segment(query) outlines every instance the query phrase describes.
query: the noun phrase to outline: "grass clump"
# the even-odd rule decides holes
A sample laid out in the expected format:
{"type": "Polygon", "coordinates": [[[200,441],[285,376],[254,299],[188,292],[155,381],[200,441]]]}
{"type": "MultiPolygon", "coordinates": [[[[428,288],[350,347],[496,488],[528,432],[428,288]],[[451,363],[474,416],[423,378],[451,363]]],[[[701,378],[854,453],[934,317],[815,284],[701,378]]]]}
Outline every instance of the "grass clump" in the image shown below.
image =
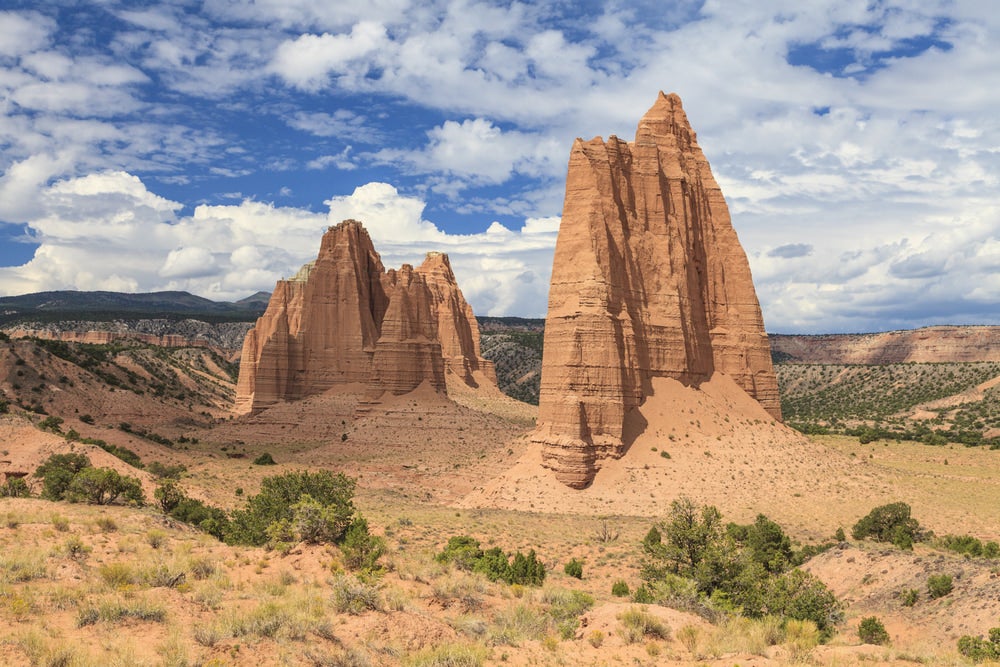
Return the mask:
{"type": "Polygon", "coordinates": [[[475,644],[462,644],[452,643],[425,649],[414,654],[405,660],[403,664],[409,667],[480,667],[485,664],[489,654],[485,647],[475,644]]]}
{"type": "Polygon", "coordinates": [[[357,615],[370,611],[380,611],[384,608],[378,586],[363,581],[356,577],[342,574],[335,577],[332,583],[334,606],[337,612],[357,615]]]}
{"type": "Polygon", "coordinates": [[[151,622],[164,622],[167,616],[166,609],[162,606],[144,599],[137,598],[128,600],[122,599],[107,600],[97,605],[88,606],[81,609],[77,617],[77,627],[84,627],[98,622],[119,623],[128,620],[135,620],[151,622]]]}
{"type": "Polygon", "coordinates": [[[621,625],[619,633],[627,644],[638,643],[648,638],[668,640],[670,636],[670,630],[668,626],[643,609],[636,607],[631,607],[617,616],[621,625]]]}
{"type": "Polygon", "coordinates": [[[625,597],[629,596],[631,592],[628,583],[623,580],[616,580],[612,586],[611,592],[614,597],[625,597]]]}
{"type": "Polygon", "coordinates": [[[565,564],[564,569],[565,574],[566,574],[577,579],[582,579],[583,573],[583,563],[574,557],[569,562],[565,564]]]}

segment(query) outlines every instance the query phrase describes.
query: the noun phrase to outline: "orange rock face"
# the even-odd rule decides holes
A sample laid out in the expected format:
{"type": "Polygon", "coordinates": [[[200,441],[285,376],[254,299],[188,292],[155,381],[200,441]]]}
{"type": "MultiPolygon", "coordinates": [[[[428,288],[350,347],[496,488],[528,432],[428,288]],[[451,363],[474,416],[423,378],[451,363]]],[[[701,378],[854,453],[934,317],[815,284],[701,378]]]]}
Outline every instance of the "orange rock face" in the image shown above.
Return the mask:
{"type": "Polygon", "coordinates": [[[621,457],[627,443],[623,440],[626,415],[650,394],[652,377],[671,377],[693,387],[717,372],[725,373],[780,420],[780,403],[766,335],[746,256],[732,227],[726,203],[676,95],[661,95],[639,123],[634,143],[614,138],[575,142],[570,155],[564,209],[555,253],[545,331],[538,426],[532,439],[542,447],[544,466],[551,468],[562,483],[581,489],[591,482],[603,459],[621,457]]]}
{"type": "Polygon", "coordinates": [[[243,347],[235,407],[237,413],[257,412],[280,401],[294,400],[326,391],[336,386],[355,383],[367,385],[373,394],[409,392],[425,381],[438,392],[446,392],[446,374],[451,371],[468,384],[474,384],[473,371],[496,380],[491,365],[480,357],[478,325],[456,282],[446,255],[431,252],[423,264],[415,269],[409,265],[387,272],[361,223],[349,220],[330,228],[323,237],[318,258],[291,279],[277,282],[267,309],[247,335],[243,347]]]}

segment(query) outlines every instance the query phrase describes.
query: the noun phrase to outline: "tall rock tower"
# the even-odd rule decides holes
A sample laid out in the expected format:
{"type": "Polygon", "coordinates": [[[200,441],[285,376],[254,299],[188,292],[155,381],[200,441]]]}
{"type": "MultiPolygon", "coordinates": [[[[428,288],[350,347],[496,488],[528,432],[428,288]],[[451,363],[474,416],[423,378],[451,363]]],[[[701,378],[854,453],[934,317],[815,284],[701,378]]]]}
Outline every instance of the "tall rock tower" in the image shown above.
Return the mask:
{"type": "Polygon", "coordinates": [[[480,381],[496,383],[494,365],[480,356],[478,323],[458,287],[446,254],[430,253],[418,269],[405,264],[398,270],[385,270],[366,230],[358,221],[349,220],[332,227],[324,234],[317,260],[304,266],[293,279],[278,281],[266,311],[245,337],[236,394],[235,412],[243,414],[258,412],[280,401],[301,399],[346,384],[364,384],[371,393],[405,393],[425,382],[441,393],[446,392],[446,374],[453,373],[459,380],[473,386],[480,381]]]}
{"type": "Polygon", "coordinates": [[[651,378],[664,376],[695,386],[718,371],[729,376],[778,420],[781,416],[776,377],[747,259],[733,229],[725,200],[684,112],[678,96],[661,94],[639,123],[634,143],[611,138],[575,141],[570,156],[563,214],[555,252],[545,331],[538,427],[531,438],[542,447],[543,461],[561,482],[578,489],[589,485],[604,459],[620,457],[624,452],[623,425],[626,415],[651,394],[651,378]]]}

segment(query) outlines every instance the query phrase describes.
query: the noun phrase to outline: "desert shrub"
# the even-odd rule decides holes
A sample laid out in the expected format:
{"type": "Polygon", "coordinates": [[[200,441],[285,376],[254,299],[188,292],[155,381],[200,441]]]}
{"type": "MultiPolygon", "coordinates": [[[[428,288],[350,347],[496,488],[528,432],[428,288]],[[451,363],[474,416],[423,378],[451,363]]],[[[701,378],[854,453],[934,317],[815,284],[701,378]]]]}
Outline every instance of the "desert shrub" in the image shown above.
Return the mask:
{"type": "Polygon", "coordinates": [[[858,635],[860,640],[865,644],[884,645],[889,643],[890,639],[889,635],[885,628],[883,623],[875,616],[862,618],[858,628],[858,635]]]}
{"type": "Polygon", "coordinates": [[[575,558],[572,558],[564,567],[564,572],[570,576],[578,579],[582,579],[583,573],[583,563],[575,558]]]}
{"type": "Polygon", "coordinates": [[[206,504],[199,500],[184,496],[169,513],[171,517],[194,526],[222,541],[229,526],[229,518],[223,510],[206,504]]]}
{"type": "Polygon", "coordinates": [[[745,547],[753,560],[761,564],[769,573],[779,573],[785,571],[793,560],[793,552],[790,539],[783,531],[779,524],[769,519],[764,514],[759,514],[753,524],[741,525],[730,523],[727,527],[727,534],[735,540],[737,544],[745,547]]]}
{"type": "Polygon", "coordinates": [[[387,549],[383,538],[371,534],[366,520],[360,516],[356,516],[346,531],[340,547],[344,557],[344,561],[348,568],[365,572],[375,571],[379,568],[378,561],[387,549]]]}
{"type": "Polygon", "coordinates": [[[630,593],[630,589],[628,583],[623,580],[617,580],[613,583],[611,591],[613,596],[618,597],[627,597],[630,593]]]}
{"type": "Polygon", "coordinates": [[[333,581],[332,586],[334,607],[338,613],[361,614],[368,610],[379,611],[383,607],[378,588],[373,584],[362,581],[355,577],[347,575],[339,575],[333,581]]]}
{"type": "Polygon", "coordinates": [[[945,535],[935,540],[935,546],[973,557],[977,557],[996,558],[1000,553],[1000,546],[997,542],[989,541],[984,543],[980,540],[972,536],[966,535],[961,536],[949,535],[945,535]]]}
{"type": "Polygon", "coordinates": [[[493,547],[482,552],[482,555],[475,561],[472,570],[482,574],[491,581],[508,581],[512,579],[511,568],[508,555],[503,550],[498,547],[493,547]]]}
{"type": "Polygon", "coordinates": [[[690,498],[685,497],[672,501],[668,519],[658,527],[654,525],[643,541],[643,548],[646,553],[661,562],[665,562],[671,572],[685,576],[694,575],[699,566],[708,554],[710,549],[722,536],[721,515],[715,507],[705,506],[699,509],[690,498]]]}
{"type": "Polygon", "coordinates": [[[669,627],[643,609],[634,607],[624,611],[617,617],[621,624],[620,633],[624,641],[628,644],[636,643],[642,641],[646,638],[662,639],[666,640],[670,638],[670,631],[669,627]]]}
{"type": "Polygon", "coordinates": [[[931,599],[936,599],[945,596],[952,592],[953,588],[953,580],[951,576],[946,574],[932,575],[928,577],[927,583],[928,593],[931,599]]]}
{"type": "Polygon", "coordinates": [[[541,586],[545,578],[545,571],[544,564],[539,561],[533,548],[526,556],[519,551],[515,553],[511,565],[511,580],[507,583],[537,586],[541,586]]]}
{"type": "Polygon", "coordinates": [[[2,485],[0,485],[0,498],[7,497],[26,497],[30,496],[30,488],[23,478],[17,477],[11,477],[2,485]]]}
{"type": "Polygon", "coordinates": [[[903,606],[910,607],[914,606],[919,599],[919,592],[915,589],[908,589],[900,592],[900,599],[903,606]]]}
{"type": "Polygon", "coordinates": [[[187,468],[183,465],[167,465],[157,461],[153,461],[146,465],[146,470],[155,476],[159,478],[179,479],[182,473],[186,472],[187,468]]]}
{"type": "Polygon", "coordinates": [[[962,655],[967,657],[976,663],[996,660],[1000,659],[1000,627],[989,629],[988,638],[976,637],[967,635],[961,636],[957,643],[958,650],[962,655]]]}
{"type": "Polygon", "coordinates": [[[42,479],[43,483],[42,497],[51,500],[61,500],[69,487],[75,475],[83,469],[91,467],[90,459],[83,454],[75,453],[67,454],[53,454],[35,470],[34,476],[42,479]]]}
{"type": "Polygon", "coordinates": [[[154,494],[154,498],[157,502],[164,513],[169,514],[185,499],[185,495],[178,485],[172,481],[167,481],[155,489],[154,494]]]}
{"type": "Polygon", "coordinates": [[[479,541],[469,536],[462,535],[451,537],[442,552],[434,556],[438,562],[454,564],[458,569],[471,572],[479,560],[483,557],[484,553],[480,546],[479,541]]]}
{"type": "Polygon", "coordinates": [[[852,529],[852,537],[859,540],[869,538],[879,542],[889,542],[901,548],[907,549],[912,548],[912,543],[921,541],[925,537],[917,520],[911,517],[911,510],[908,504],[900,502],[875,507],[870,513],[858,521],[852,529]]]}
{"type": "Polygon", "coordinates": [[[833,635],[833,626],[842,619],[841,605],[820,580],[799,569],[788,569],[791,562],[800,558],[792,551],[790,541],[779,526],[760,514],[754,524],[744,526],[732,524],[723,532],[720,513],[713,507],[696,507],[692,501],[682,498],[672,503],[670,514],[649,532],[642,543],[646,558],[640,573],[646,583],[635,592],[633,600],[637,602],[651,602],[691,611],[712,620],[724,612],[741,614],[753,619],[772,615],[792,620],[807,620],[813,623],[825,640],[833,635]]]}
{"type": "Polygon", "coordinates": [[[101,440],[86,438],[84,441],[98,446],[105,451],[136,468],[143,469],[144,467],[140,457],[133,451],[126,448],[113,445],[101,440]]]}
{"type": "Polygon", "coordinates": [[[547,605],[546,613],[551,617],[561,638],[570,639],[574,637],[579,625],[579,617],[592,607],[594,603],[594,598],[588,594],[581,591],[558,588],[553,588],[543,592],[541,598],[543,603],[547,605]]]}
{"type": "Polygon", "coordinates": [[[225,532],[226,543],[261,546],[268,542],[268,528],[273,524],[284,521],[292,523],[295,513],[294,507],[307,496],[324,509],[330,524],[329,533],[334,540],[339,539],[350,523],[354,513],[353,498],[355,481],[341,474],[334,474],[328,471],[313,472],[292,472],[264,479],[259,493],[247,499],[246,509],[234,511],[225,532]]]}
{"type": "Polygon", "coordinates": [[[61,417],[53,416],[49,416],[39,422],[38,427],[43,430],[50,431],[57,434],[61,433],[61,426],[64,421],[61,417]]]}
{"type": "Polygon", "coordinates": [[[93,416],[89,414],[84,414],[79,417],[80,421],[89,425],[94,425],[95,421],[93,416]]]}
{"type": "Polygon", "coordinates": [[[73,502],[83,502],[92,504],[103,505],[111,504],[120,497],[133,504],[142,505],[146,502],[139,480],[133,477],[120,475],[117,471],[106,468],[90,468],[85,468],[74,475],[63,497],[73,502]]]}
{"type": "Polygon", "coordinates": [[[275,461],[270,453],[265,452],[260,455],[254,459],[253,464],[256,465],[276,465],[276,461],[275,461]]]}
{"type": "Polygon", "coordinates": [[[450,538],[443,551],[434,557],[438,562],[455,564],[459,569],[481,573],[492,581],[503,581],[510,584],[541,586],[545,577],[544,564],[539,561],[533,549],[526,555],[518,551],[512,557],[497,546],[483,552],[478,541],[468,536],[455,536],[450,538]]]}

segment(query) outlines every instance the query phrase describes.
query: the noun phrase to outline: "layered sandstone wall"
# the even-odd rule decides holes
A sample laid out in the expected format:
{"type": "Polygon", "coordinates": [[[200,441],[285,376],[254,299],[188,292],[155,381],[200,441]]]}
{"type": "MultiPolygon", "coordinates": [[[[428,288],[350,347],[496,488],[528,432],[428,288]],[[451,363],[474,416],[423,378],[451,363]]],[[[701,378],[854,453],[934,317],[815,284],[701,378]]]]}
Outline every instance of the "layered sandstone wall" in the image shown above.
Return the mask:
{"type": "Polygon", "coordinates": [[[766,335],[746,256],[732,227],[726,203],[676,95],[661,95],[639,124],[634,143],[614,138],[575,142],[570,155],[564,208],[554,259],[545,331],[538,427],[533,437],[542,447],[544,464],[564,483],[578,488],[589,484],[604,458],[621,456],[625,445],[623,429],[626,415],[650,395],[652,377],[670,377],[693,386],[719,372],[725,373],[780,420],[780,403],[766,335]]]}
{"type": "Polygon", "coordinates": [[[358,221],[346,221],[325,232],[317,261],[307,265],[292,279],[278,282],[266,311],[245,338],[235,408],[236,413],[256,412],[281,401],[300,399],[345,384],[364,384],[375,394],[387,391],[397,394],[408,392],[425,382],[435,390],[446,393],[446,373],[453,372],[467,383],[474,383],[471,371],[491,368],[479,354],[479,330],[471,310],[458,287],[447,257],[433,252],[418,269],[406,264],[398,270],[385,270],[367,232],[358,221]]]}
{"type": "Polygon", "coordinates": [[[792,335],[770,335],[771,347],[779,358],[798,363],[839,364],[882,364],[916,362],[924,363],[947,362],[985,362],[1000,361],[1000,326],[950,326],[940,325],[911,330],[858,334],[792,335]]]}

